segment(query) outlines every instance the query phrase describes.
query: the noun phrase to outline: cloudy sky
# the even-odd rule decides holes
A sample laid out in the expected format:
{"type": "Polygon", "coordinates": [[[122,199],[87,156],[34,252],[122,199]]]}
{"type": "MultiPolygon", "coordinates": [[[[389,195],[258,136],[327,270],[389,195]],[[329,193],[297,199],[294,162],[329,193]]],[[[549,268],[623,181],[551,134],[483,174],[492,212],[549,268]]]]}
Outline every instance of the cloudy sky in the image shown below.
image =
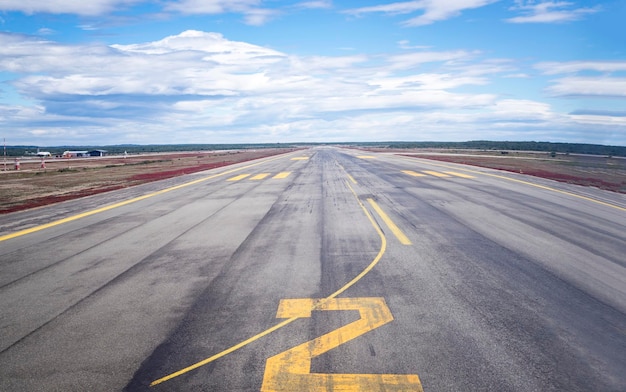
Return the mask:
{"type": "Polygon", "coordinates": [[[0,135],[10,145],[26,144],[38,146],[176,143],[244,143],[257,142],[530,140],[626,145],[626,0],[482,0],[350,1],[332,0],[292,1],[266,0],[0,0],[0,135]]]}

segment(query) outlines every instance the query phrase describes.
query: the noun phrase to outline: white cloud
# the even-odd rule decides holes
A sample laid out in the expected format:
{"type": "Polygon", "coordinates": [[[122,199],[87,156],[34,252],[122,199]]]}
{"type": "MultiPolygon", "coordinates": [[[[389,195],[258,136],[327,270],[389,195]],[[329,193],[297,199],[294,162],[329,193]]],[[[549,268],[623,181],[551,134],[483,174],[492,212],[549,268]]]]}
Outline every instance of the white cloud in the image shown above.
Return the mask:
{"type": "MultiPolygon", "coordinates": [[[[29,15],[37,13],[64,14],[73,14],[90,17],[106,15],[144,3],[151,3],[151,0],[65,0],[61,1],[39,0],[2,0],[0,4],[0,11],[18,11],[29,15]]],[[[174,12],[188,15],[205,14],[239,13],[244,15],[244,22],[251,25],[262,25],[280,13],[273,9],[260,7],[262,0],[167,0],[160,3],[164,12],[174,12]]],[[[326,2],[320,1],[309,3],[308,8],[325,6],[326,2]]],[[[94,26],[90,24],[82,24],[82,28],[86,30],[94,30],[94,26]]]]}
{"type": "MultiPolygon", "coordinates": [[[[111,143],[168,143],[174,129],[179,140],[186,142],[278,141],[421,140],[468,140],[478,133],[495,138],[511,135],[520,140],[564,129],[582,133],[592,127],[621,127],[621,120],[611,121],[611,115],[595,116],[587,112],[571,116],[560,114],[548,103],[521,99],[504,99],[487,87],[501,77],[518,73],[513,60],[484,58],[484,53],[465,50],[401,50],[392,54],[358,54],[346,56],[297,56],[241,41],[232,41],[217,33],[190,30],[154,41],[122,45],[80,44],[70,45],[36,37],[0,33],[0,72],[13,72],[11,84],[23,100],[21,105],[0,105],[0,119],[6,127],[20,132],[26,144],[54,145],[98,142],[95,138],[111,143]],[[29,133],[33,128],[47,132],[29,133]]],[[[621,71],[622,65],[611,63],[580,62],[576,63],[541,63],[535,67],[548,74],[564,72],[568,77],[555,80],[553,95],[562,95],[582,90],[584,81],[577,73],[592,69],[621,71]]],[[[622,79],[610,77],[612,82],[619,81],[612,91],[626,91],[622,79]]],[[[601,91],[607,92],[611,84],[607,81],[601,91]]]]}
{"type": "Polygon", "coordinates": [[[516,5],[510,10],[519,11],[524,15],[506,19],[511,23],[558,23],[574,21],[582,19],[584,16],[598,12],[601,7],[584,7],[576,8],[574,3],[566,1],[543,1],[538,3],[533,0],[516,0],[516,5]]]}
{"type": "Polygon", "coordinates": [[[534,67],[549,75],[571,73],[577,73],[583,71],[592,71],[608,73],[613,72],[619,72],[626,71],[626,61],[572,61],[568,62],[547,62],[539,63],[534,67]]]}
{"type": "Polygon", "coordinates": [[[575,122],[585,125],[596,125],[611,126],[626,127],[626,116],[619,116],[597,115],[569,115],[575,122]]]}
{"type": "Polygon", "coordinates": [[[623,75],[626,70],[626,61],[571,61],[569,62],[545,62],[536,64],[535,68],[539,70],[546,75],[568,75],[564,77],[552,80],[552,85],[545,90],[553,96],[577,96],[598,97],[621,98],[626,97],[626,79],[623,75]],[[597,75],[589,75],[594,72],[597,75]]]}
{"type": "Polygon", "coordinates": [[[0,10],[5,11],[18,11],[27,14],[41,13],[62,14],[74,14],[86,16],[94,16],[108,13],[120,8],[131,6],[146,0],[91,0],[87,1],[81,0],[65,0],[61,1],[39,0],[3,0],[0,4],[0,10]]]}
{"type": "Polygon", "coordinates": [[[555,80],[554,84],[547,88],[547,92],[555,96],[597,96],[626,98],[626,78],[608,77],[568,77],[555,80]]]}
{"type": "Polygon", "coordinates": [[[164,8],[165,11],[171,11],[189,15],[204,14],[239,13],[244,14],[244,20],[246,24],[258,26],[264,24],[275,16],[279,14],[278,10],[266,8],[260,8],[262,0],[179,0],[165,3],[164,8]]]}
{"type": "Polygon", "coordinates": [[[437,51],[418,51],[389,56],[388,61],[390,69],[398,70],[403,69],[409,69],[414,68],[426,63],[439,62],[446,61],[461,60],[469,58],[472,54],[466,51],[458,50],[456,51],[447,51],[443,52],[437,51]]]}
{"type": "Polygon", "coordinates": [[[255,8],[262,2],[259,0],[179,0],[166,2],[164,8],[169,11],[175,11],[187,14],[217,14],[227,12],[245,12],[255,8]]]}
{"type": "Polygon", "coordinates": [[[459,16],[465,10],[479,8],[500,0],[419,0],[415,1],[398,2],[387,4],[357,8],[344,11],[344,13],[358,16],[363,14],[372,13],[383,13],[391,15],[397,15],[410,14],[419,11],[423,12],[421,15],[414,17],[403,22],[405,26],[420,26],[425,25],[459,16]]]}
{"type": "Polygon", "coordinates": [[[328,9],[333,7],[332,1],[330,0],[317,0],[313,1],[307,1],[298,3],[294,6],[297,8],[310,9],[328,9]]]}

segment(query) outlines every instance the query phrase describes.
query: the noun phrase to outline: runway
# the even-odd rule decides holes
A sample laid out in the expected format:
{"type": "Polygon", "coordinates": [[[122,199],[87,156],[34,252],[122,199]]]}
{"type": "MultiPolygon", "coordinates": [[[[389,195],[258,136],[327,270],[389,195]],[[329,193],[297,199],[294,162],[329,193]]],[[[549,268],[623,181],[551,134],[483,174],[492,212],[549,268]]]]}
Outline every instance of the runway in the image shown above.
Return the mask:
{"type": "Polygon", "coordinates": [[[0,217],[0,390],[57,391],[247,391],[365,390],[372,391],[626,391],[626,199],[624,195],[487,169],[430,161],[413,157],[329,147],[318,147],[0,217]]]}

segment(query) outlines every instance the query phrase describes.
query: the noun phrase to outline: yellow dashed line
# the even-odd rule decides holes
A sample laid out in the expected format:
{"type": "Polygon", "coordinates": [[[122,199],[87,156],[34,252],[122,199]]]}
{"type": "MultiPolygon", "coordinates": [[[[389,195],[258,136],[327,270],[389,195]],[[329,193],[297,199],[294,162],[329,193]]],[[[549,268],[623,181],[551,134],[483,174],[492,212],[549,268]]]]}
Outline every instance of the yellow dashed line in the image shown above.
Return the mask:
{"type": "Polygon", "coordinates": [[[423,172],[432,176],[443,178],[451,177],[447,174],[434,171],[423,171],[423,172]]]}
{"type": "Polygon", "coordinates": [[[415,177],[425,177],[426,175],[424,174],[409,170],[403,170],[402,172],[408,175],[415,177]]]}
{"type": "Polygon", "coordinates": [[[245,166],[232,169],[219,173],[208,176],[154,192],[103,207],[88,211],[51,222],[26,229],[0,236],[0,242],[4,241],[36,232],[77,220],[86,217],[117,208],[143,200],[172,191],[187,187],[213,179],[263,164],[264,163],[281,159],[285,156],[281,155],[273,158],[267,159],[245,166]]]}
{"type": "Polygon", "coordinates": [[[242,174],[228,179],[227,181],[232,181],[230,182],[242,180],[243,179],[251,175],[249,174],[242,174]]]}
{"type": "Polygon", "coordinates": [[[250,178],[250,180],[260,180],[264,179],[270,175],[270,173],[260,173],[250,178]]]}
{"type": "Polygon", "coordinates": [[[273,179],[283,179],[287,177],[292,173],[290,172],[281,172],[274,176],[273,179]]]}
{"type": "Polygon", "coordinates": [[[450,171],[446,171],[443,173],[449,174],[453,176],[464,178],[466,178],[471,179],[476,177],[469,175],[461,173],[450,171]]]}
{"type": "MultiPolygon", "coordinates": [[[[508,181],[526,185],[529,186],[577,198],[595,203],[623,211],[626,211],[626,208],[622,207],[618,205],[606,202],[600,200],[570,192],[551,187],[517,179],[511,177],[475,170],[461,168],[463,171],[485,176],[502,179],[508,181]]],[[[450,168],[452,167],[448,165],[432,163],[429,162],[429,165],[450,168]]],[[[415,159],[406,157],[401,159],[410,160],[415,159]]]]}

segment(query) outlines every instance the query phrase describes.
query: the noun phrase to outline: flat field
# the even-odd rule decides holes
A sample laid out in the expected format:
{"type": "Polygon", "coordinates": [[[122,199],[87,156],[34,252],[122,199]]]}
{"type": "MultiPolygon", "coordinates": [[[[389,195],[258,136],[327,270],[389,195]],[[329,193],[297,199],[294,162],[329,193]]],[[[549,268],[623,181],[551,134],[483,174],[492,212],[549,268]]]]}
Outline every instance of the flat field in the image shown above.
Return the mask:
{"type": "Polygon", "coordinates": [[[50,158],[45,160],[45,168],[39,159],[33,158],[28,160],[24,159],[20,162],[20,171],[15,170],[14,161],[7,160],[7,170],[0,171],[0,214],[36,207],[158,180],[164,179],[288,152],[294,149],[270,149],[172,153],[148,154],[132,155],[124,157],[67,158],[50,158]]]}

